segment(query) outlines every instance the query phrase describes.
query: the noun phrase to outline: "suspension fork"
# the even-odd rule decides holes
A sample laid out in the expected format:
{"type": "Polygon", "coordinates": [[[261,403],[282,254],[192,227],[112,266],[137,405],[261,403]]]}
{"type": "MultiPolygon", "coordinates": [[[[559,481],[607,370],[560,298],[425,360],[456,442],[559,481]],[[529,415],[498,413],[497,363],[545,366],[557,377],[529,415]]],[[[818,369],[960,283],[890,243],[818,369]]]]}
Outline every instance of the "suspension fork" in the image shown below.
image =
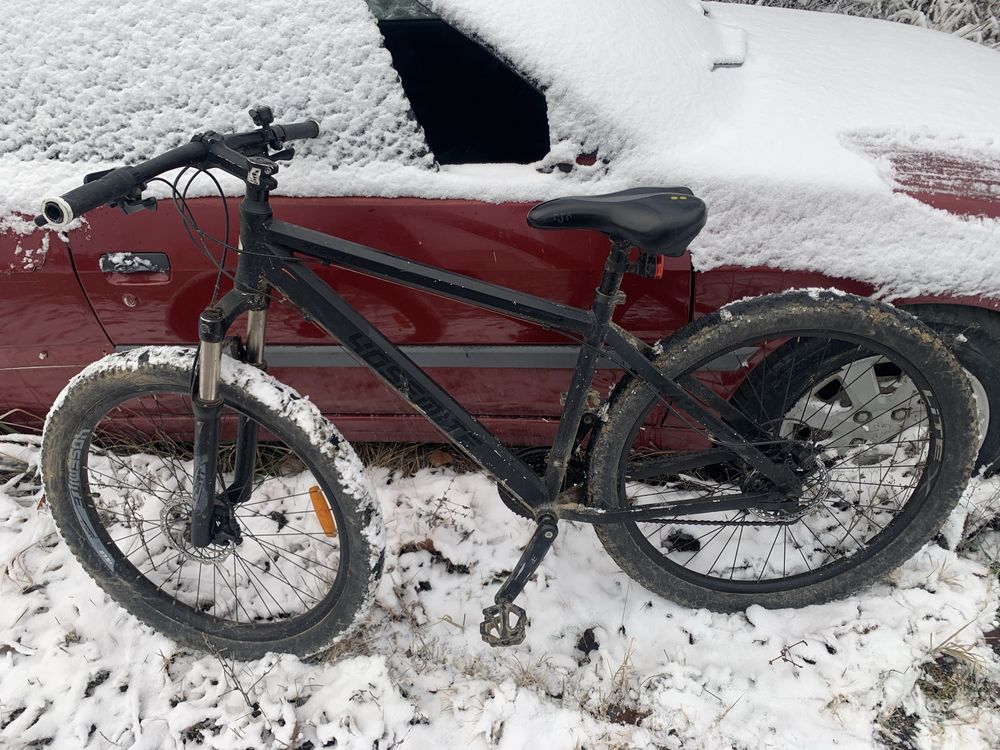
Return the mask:
{"type": "MultiPolygon", "coordinates": [[[[258,441],[258,423],[245,416],[240,416],[237,427],[236,452],[233,483],[227,488],[227,498],[232,507],[248,500],[253,487],[253,480],[258,441]]],[[[266,307],[262,309],[250,309],[247,316],[247,363],[265,370],[264,346],[267,311],[266,307]]]]}
{"type": "MultiPolygon", "coordinates": [[[[218,307],[205,309],[199,320],[199,357],[198,376],[192,400],[195,421],[193,503],[191,523],[191,544],[197,547],[207,547],[213,540],[215,529],[216,486],[218,466],[220,419],[223,404],[219,389],[223,340],[229,323],[237,310],[225,311],[232,297],[226,296],[218,307]]],[[[240,416],[237,425],[233,482],[225,490],[224,497],[229,509],[247,500],[252,490],[258,439],[258,424],[248,417],[240,416]]],[[[266,302],[260,307],[247,310],[247,362],[261,368],[265,367],[264,348],[267,312],[266,302]]],[[[244,297],[234,307],[246,302],[244,297]]]]}
{"type": "Polygon", "coordinates": [[[223,311],[217,307],[204,310],[199,319],[199,349],[197,379],[192,400],[195,421],[194,449],[193,506],[191,521],[191,545],[200,548],[208,546],[212,541],[214,534],[214,514],[216,478],[218,467],[219,425],[222,403],[219,388],[223,337],[225,328],[223,311]]]}
{"type": "Polygon", "coordinates": [[[222,404],[219,388],[223,342],[229,327],[240,314],[247,313],[247,362],[261,368],[265,366],[264,347],[268,299],[264,278],[269,264],[266,259],[268,248],[261,238],[271,215],[267,187],[248,185],[246,195],[240,207],[240,248],[250,248],[252,255],[239,254],[233,289],[219,300],[218,305],[202,312],[199,321],[199,364],[198,377],[192,398],[195,421],[193,507],[191,521],[191,544],[196,547],[209,546],[216,535],[216,507],[222,504],[228,516],[223,522],[238,543],[239,533],[232,516],[234,506],[246,500],[252,490],[258,439],[258,424],[250,419],[240,415],[237,425],[234,479],[217,503],[216,493],[220,424],[222,404]]]}

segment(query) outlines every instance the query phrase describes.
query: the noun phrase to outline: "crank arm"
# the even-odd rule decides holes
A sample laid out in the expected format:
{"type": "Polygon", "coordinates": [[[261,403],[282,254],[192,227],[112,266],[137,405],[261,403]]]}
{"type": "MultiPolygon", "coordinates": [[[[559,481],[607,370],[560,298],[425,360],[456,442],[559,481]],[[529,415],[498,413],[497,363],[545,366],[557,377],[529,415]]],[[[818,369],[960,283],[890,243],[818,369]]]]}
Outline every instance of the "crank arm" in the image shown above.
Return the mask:
{"type": "Polygon", "coordinates": [[[536,570],[558,534],[557,520],[552,516],[542,515],[534,533],[514,568],[495,596],[495,602],[499,603],[503,601],[511,602],[520,594],[530,578],[536,570]]]}
{"type": "Polygon", "coordinates": [[[515,598],[520,594],[550,548],[558,534],[557,518],[550,514],[540,515],[538,525],[513,570],[494,597],[494,604],[483,609],[484,620],[480,623],[480,633],[483,640],[491,646],[506,646],[520,644],[525,638],[527,619],[526,611],[514,603],[515,598]]]}

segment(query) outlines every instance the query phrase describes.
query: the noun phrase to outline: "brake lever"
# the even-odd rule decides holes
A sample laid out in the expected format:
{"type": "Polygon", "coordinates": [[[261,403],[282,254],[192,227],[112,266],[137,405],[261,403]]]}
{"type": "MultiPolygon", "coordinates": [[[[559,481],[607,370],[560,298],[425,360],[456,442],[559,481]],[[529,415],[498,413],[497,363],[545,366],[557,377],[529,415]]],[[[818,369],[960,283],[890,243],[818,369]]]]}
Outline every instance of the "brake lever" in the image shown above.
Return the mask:
{"type": "Polygon", "coordinates": [[[140,198],[136,199],[129,199],[124,201],[111,203],[111,206],[118,206],[127,216],[144,210],[157,211],[157,199],[154,197],[140,198]]]}
{"type": "Polygon", "coordinates": [[[137,187],[133,193],[124,196],[120,199],[108,203],[109,207],[119,207],[127,216],[144,210],[156,211],[157,207],[157,199],[154,197],[148,197],[144,198],[142,194],[146,188],[146,184],[142,184],[137,187]]]}
{"type": "Polygon", "coordinates": [[[247,148],[238,150],[228,145],[223,136],[213,131],[194,135],[192,140],[205,142],[210,145],[204,163],[209,166],[218,168],[250,184],[271,190],[278,186],[272,175],[277,171],[277,166],[272,162],[273,157],[267,157],[267,143],[261,143],[262,151],[247,148]]]}

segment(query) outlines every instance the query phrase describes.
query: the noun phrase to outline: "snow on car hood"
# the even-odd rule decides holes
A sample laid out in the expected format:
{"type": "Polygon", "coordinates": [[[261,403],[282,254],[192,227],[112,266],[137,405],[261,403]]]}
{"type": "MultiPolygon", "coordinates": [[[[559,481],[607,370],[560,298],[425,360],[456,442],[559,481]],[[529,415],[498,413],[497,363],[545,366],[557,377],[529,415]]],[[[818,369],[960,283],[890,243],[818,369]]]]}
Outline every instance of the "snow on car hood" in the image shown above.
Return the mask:
{"type": "Polygon", "coordinates": [[[691,172],[712,185],[705,188],[706,200],[715,195],[715,224],[693,255],[699,267],[711,267],[728,263],[765,265],[810,270],[874,282],[889,295],[912,296],[929,293],[959,293],[997,296],[1000,291],[1000,222],[952,216],[894,192],[893,165],[884,156],[894,150],[948,156],[992,170],[1000,163],[1000,100],[995,95],[995,82],[1000,79],[1000,53],[950,36],[918,28],[842,16],[711,3],[710,12],[718,21],[742,27],[748,34],[747,62],[740,70],[724,71],[741,82],[741,96],[728,121],[713,128],[712,135],[692,157],[691,172]]]}
{"type": "Polygon", "coordinates": [[[696,269],[728,265],[761,265],[815,271],[872,282],[888,296],[946,293],[1000,295],[1000,228],[996,221],[952,217],[894,192],[888,165],[865,153],[865,139],[896,141],[991,164],[1000,160],[1000,102],[990,82],[1000,81],[1000,54],[947,35],[911,27],[829,14],[683,0],[635,0],[610,6],[597,0],[570,2],[431,0],[432,7],[459,28],[495,49],[546,91],[555,148],[596,150],[610,160],[607,174],[585,185],[587,193],[640,183],[690,184],[709,205],[709,225],[690,250],[696,269]]]}
{"type": "Polygon", "coordinates": [[[954,152],[1000,147],[1000,99],[996,95],[996,83],[1000,78],[1000,53],[955,37],[920,28],[846,16],[716,3],[708,3],[712,19],[740,27],[747,32],[749,52],[744,67],[718,73],[736,80],[740,93],[724,121],[711,124],[711,145],[725,151],[725,170],[740,173],[760,172],[766,154],[768,170],[780,169],[782,176],[824,181],[845,180],[852,186],[870,176],[844,148],[844,141],[863,140],[866,135],[896,134],[902,142],[916,137],[939,137],[938,149],[954,152]]]}

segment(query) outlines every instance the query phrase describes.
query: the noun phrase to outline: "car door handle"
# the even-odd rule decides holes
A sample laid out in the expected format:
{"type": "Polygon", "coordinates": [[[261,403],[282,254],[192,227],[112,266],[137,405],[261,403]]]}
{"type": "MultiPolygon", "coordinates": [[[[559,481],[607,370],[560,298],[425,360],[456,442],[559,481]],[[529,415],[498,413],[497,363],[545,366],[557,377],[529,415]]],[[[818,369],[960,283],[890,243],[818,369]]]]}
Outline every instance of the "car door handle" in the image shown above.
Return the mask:
{"type": "Polygon", "coordinates": [[[105,273],[126,274],[155,273],[169,273],[170,269],[169,257],[165,253],[153,252],[115,252],[102,254],[99,260],[100,270],[105,273]]]}
{"type": "Polygon", "coordinates": [[[161,284],[170,281],[170,262],[168,257],[165,253],[157,252],[126,252],[103,253],[99,260],[100,271],[106,274],[109,283],[119,285],[152,284],[161,284]]]}

